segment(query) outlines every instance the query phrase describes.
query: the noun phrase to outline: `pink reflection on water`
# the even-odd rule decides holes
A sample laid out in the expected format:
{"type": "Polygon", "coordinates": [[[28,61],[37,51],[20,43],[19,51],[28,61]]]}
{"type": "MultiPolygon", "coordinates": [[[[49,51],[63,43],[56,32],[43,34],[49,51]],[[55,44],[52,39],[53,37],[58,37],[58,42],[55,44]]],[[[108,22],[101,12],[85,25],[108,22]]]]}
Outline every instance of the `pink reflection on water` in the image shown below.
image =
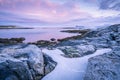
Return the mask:
{"type": "Polygon", "coordinates": [[[51,38],[60,39],[67,37],[74,36],[78,34],[69,33],[61,32],[59,31],[64,30],[66,29],[53,28],[55,29],[52,28],[52,29],[45,28],[47,29],[36,28],[38,29],[14,29],[6,30],[6,29],[4,30],[0,30],[0,38],[17,38],[22,37],[26,38],[25,42],[34,42],[40,40],[50,40],[51,38]]]}
{"type": "Polygon", "coordinates": [[[32,42],[40,40],[50,40],[51,38],[60,39],[73,36],[78,35],[76,34],[70,33],[60,32],[60,30],[52,29],[49,30],[47,29],[46,28],[45,33],[41,34],[37,34],[33,35],[34,36],[29,35],[26,37],[26,41],[24,42],[32,42]]]}

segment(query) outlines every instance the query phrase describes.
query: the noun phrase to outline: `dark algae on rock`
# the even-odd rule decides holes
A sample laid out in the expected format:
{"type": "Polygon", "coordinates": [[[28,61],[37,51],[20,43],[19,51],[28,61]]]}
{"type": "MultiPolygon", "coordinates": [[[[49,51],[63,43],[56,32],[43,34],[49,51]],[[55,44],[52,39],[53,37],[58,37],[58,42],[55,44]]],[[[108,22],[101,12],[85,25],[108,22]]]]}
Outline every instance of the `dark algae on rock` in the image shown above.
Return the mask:
{"type": "Polygon", "coordinates": [[[9,44],[13,45],[11,44],[23,43],[23,41],[26,39],[23,37],[19,37],[21,38],[9,38],[11,39],[5,38],[0,38],[0,44],[5,44],[8,45],[6,44],[10,45],[9,44]]]}

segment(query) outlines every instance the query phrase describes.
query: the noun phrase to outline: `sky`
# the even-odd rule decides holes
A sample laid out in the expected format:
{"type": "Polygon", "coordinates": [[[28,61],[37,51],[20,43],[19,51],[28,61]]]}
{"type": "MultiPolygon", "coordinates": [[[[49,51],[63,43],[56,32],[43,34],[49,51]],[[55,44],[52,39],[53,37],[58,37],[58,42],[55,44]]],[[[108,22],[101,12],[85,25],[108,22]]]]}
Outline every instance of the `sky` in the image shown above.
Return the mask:
{"type": "Polygon", "coordinates": [[[38,27],[45,26],[56,26],[54,27],[61,26],[67,26],[72,27],[77,25],[82,26],[99,26],[111,24],[115,24],[120,23],[120,0],[0,0],[0,25],[15,25],[34,26],[40,26],[38,27]]]}

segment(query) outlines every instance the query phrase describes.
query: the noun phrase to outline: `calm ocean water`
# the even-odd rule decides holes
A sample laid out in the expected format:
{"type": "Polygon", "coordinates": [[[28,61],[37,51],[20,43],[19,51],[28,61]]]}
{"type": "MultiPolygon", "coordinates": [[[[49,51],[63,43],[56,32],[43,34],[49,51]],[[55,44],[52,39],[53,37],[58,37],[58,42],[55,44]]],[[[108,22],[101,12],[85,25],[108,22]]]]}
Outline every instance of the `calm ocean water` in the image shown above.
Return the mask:
{"type": "Polygon", "coordinates": [[[44,28],[46,29],[37,28],[35,29],[1,29],[0,32],[0,38],[14,38],[25,37],[26,38],[25,42],[32,42],[40,40],[50,40],[52,38],[59,39],[72,36],[76,35],[78,34],[68,33],[64,33],[59,31],[64,30],[66,29],[52,28],[54,29],[50,28],[52,29],[44,28]]]}

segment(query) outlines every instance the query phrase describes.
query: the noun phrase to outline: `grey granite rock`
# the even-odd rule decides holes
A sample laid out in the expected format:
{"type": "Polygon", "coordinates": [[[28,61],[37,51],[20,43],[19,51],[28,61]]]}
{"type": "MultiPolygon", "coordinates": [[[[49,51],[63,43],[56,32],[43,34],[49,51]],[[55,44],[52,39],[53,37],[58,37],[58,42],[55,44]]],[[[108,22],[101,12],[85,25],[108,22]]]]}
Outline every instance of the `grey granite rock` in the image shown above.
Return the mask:
{"type": "Polygon", "coordinates": [[[2,49],[1,53],[0,54],[0,79],[3,80],[38,80],[42,78],[44,74],[44,62],[43,55],[41,51],[37,46],[33,45],[29,45],[23,48],[17,47],[10,47],[2,49]]]}
{"type": "Polygon", "coordinates": [[[44,66],[45,64],[44,71],[45,75],[49,73],[53,70],[54,70],[55,66],[56,68],[57,63],[55,61],[54,62],[52,58],[45,54],[44,55],[44,66]]]}
{"type": "Polygon", "coordinates": [[[0,80],[33,80],[32,74],[31,73],[26,65],[27,64],[20,61],[7,60],[3,62],[0,62],[0,80]]]}
{"type": "Polygon", "coordinates": [[[113,51],[108,53],[106,53],[102,55],[91,58],[90,57],[88,65],[84,79],[85,80],[120,80],[120,47],[114,47],[113,51]]]}
{"type": "Polygon", "coordinates": [[[94,52],[95,52],[96,48],[92,45],[77,45],[75,46],[68,46],[60,47],[59,49],[63,51],[65,54],[64,56],[67,57],[72,57],[70,58],[76,57],[80,57],[91,54],[94,52]]]}
{"type": "MultiPolygon", "coordinates": [[[[116,24],[118,25],[113,25],[105,28],[103,29],[98,30],[97,34],[96,34],[97,36],[95,38],[100,38],[105,40],[96,39],[98,40],[95,40],[93,36],[92,38],[91,38],[87,40],[88,39],[86,39],[90,44],[95,45],[96,45],[97,49],[99,47],[98,45],[104,44],[108,47],[112,49],[112,51],[108,53],[106,53],[102,55],[91,58],[89,60],[86,72],[84,79],[85,80],[120,80],[120,24],[116,24]],[[106,40],[106,42],[104,42],[102,41],[106,40]]],[[[105,47],[100,47],[103,48],[105,47]]]]}

